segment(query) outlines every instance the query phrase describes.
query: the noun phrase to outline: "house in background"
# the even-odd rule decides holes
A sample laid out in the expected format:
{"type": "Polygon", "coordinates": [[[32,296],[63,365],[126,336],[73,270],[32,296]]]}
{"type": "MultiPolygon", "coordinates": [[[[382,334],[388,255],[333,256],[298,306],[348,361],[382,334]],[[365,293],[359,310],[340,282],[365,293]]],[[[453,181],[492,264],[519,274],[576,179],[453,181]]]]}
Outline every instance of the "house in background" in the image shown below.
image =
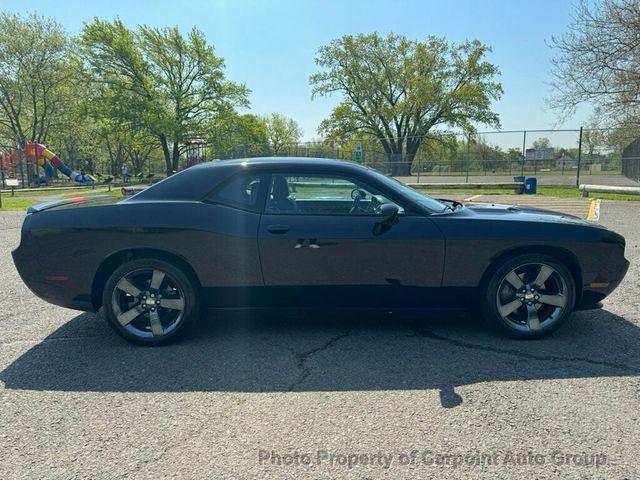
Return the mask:
{"type": "Polygon", "coordinates": [[[555,167],[558,169],[566,169],[577,168],[577,160],[567,154],[563,152],[561,156],[555,161],[555,167]]]}

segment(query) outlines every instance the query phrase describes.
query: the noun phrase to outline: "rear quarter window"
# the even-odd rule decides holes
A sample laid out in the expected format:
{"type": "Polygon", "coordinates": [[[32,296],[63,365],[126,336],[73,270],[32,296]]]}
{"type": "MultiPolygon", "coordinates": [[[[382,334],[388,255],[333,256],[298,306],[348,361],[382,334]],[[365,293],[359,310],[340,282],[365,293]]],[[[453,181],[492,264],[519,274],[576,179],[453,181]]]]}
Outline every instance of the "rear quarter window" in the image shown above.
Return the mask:
{"type": "Polygon", "coordinates": [[[260,202],[263,197],[262,193],[265,187],[265,175],[259,174],[240,174],[223,183],[223,184],[205,197],[204,201],[211,203],[220,204],[254,212],[259,212],[261,208],[260,202]]]}

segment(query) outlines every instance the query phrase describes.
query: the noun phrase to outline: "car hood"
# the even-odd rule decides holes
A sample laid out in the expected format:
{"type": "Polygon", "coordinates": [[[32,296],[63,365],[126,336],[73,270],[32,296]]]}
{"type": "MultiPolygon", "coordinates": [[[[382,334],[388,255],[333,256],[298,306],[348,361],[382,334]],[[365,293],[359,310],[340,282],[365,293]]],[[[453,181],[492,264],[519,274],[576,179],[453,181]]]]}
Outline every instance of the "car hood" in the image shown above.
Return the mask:
{"type": "Polygon", "coordinates": [[[468,202],[464,204],[465,208],[460,211],[465,211],[467,214],[494,219],[502,219],[514,221],[535,221],[549,223],[555,223],[585,225],[594,226],[599,225],[573,215],[540,208],[524,207],[512,205],[468,202]]]}

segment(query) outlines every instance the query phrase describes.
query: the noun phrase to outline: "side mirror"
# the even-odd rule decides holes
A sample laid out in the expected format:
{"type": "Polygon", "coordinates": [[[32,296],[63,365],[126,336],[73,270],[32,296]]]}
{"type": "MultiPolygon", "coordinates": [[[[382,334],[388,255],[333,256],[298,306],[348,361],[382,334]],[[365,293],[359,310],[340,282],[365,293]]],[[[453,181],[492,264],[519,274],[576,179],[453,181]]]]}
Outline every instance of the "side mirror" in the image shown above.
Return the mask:
{"type": "Polygon", "coordinates": [[[380,215],[382,218],[380,223],[390,226],[397,223],[397,219],[399,208],[396,204],[392,203],[384,203],[379,208],[380,215]]]}

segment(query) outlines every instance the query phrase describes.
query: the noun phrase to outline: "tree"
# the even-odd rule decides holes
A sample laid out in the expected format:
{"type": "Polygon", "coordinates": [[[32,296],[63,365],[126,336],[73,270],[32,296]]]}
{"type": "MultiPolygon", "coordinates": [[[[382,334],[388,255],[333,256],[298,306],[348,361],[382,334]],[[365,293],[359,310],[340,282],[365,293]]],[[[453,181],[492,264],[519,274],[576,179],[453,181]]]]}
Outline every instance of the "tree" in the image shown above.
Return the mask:
{"type": "Polygon", "coordinates": [[[184,37],[176,27],[158,29],[142,26],[135,31],[127,29],[119,18],[110,23],[96,19],[84,28],[81,38],[83,55],[86,60],[89,81],[99,88],[99,97],[95,103],[98,113],[103,116],[119,120],[135,129],[141,128],[158,139],[164,155],[168,175],[179,168],[179,160],[184,148],[184,140],[201,134],[206,124],[222,113],[227,112],[238,106],[248,106],[248,88],[225,79],[223,59],[215,55],[213,47],[208,45],[202,32],[194,28],[184,37]]]}
{"type": "Polygon", "coordinates": [[[205,135],[208,145],[213,157],[222,158],[233,158],[243,156],[247,157],[265,155],[269,148],[266,125],[263,119],[251,114],[240,115],[234,111],[219,116],[210,124],[205,135]]]}
{"type": "Polygon", "coordinates": [[[631,122],[640,124],[640,22],[640,0],[602,0],[594,3],[583,0],[577,7],[571,24],[563,35],[551,38],[551,47],[557,51],[553,61],[553,86],[555,93],[549,101],[564,117],[572,116],[579,104],[588,103],[597,107],[607,122],[615,125],[631,122]]]}
{"type": "Polygon", "coordinates": [[[543,149],[550,148],[551,144],[549,138],[545,137],[541,137],[539,138],[533,142],[533,147],[536,149],[543,149]]]}
{"type": "Polygon", "coordinates": [[[296,121],[283,115],[277,113],[273,113],[263,119],[266,126],[267,135],[271,149],[274,155],[278,155],[285,148],[294,145],[300,141],[303,133],[300,127],[296,121]]]}
{"type": "Polygon", "coordinates": [[[513,147],[508,149],[507,154],[507,158],[511,161],[518,161],[522,160],[522,150],[519,148],[513,148],[513,147]]]}
{"type": "Polygon", "coordinates": [[[499,116],[491,110],[491,102],[501,97],[502,87],[494,79],[499,72],[497,67],[485,60],[485,54],[491,50],[477,40],[454,46],[442,39],[431,36],[424,42],[412,41],[403,36],[390,34],[385,37],[374,34],[347,35],[332,41],[318,50],[315,60],[322,70],[310,76],[314,96],[324,96],[336,93],[342,96],[341,102],[335,107],[330,117],[322,122],[319,132],[339,138],[362,132],[374,135],[382,145],[392,164],[392,172],[396,175],[408,175],[414,158],[422,143],[437,126],[457,127],[472,133],[475,122],[499,127],[499,116]]]}
{"type": "Polygon", "coordinates": [[[1,12],[0,17],[0,136],[11,140],[15,145],[22,146],[29,141],[45,143],[50,133],[57,128],[67,112],[69,100],[73,93],[69,87],[72,82],[73,71],[68,67],[69,41],[62,27],[53,20],[33,14],[25,18],[13,13],[1,12]]]}

